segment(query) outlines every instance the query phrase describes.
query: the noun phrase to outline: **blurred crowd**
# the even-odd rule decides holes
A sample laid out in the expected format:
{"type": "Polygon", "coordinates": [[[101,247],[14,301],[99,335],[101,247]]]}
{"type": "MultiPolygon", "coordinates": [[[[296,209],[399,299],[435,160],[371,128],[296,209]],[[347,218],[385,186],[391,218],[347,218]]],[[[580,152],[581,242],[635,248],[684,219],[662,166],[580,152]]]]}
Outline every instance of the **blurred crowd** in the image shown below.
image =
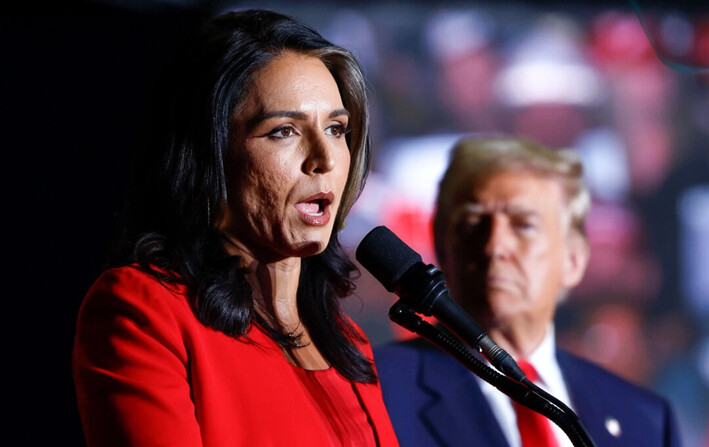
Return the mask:
{"type": "MultiPolygon", "coordinates": [[[[352,250],[373,226],[385,224],[420,253],[426,262],[434,263],[429,224],[437,183],[453,142],[465,133],[503,133],[532,139],[554,148],[573,147],[581,152],[593,198],[588,230],[592,251],[589,270],[581,286],[568,296],[556,319],[560,345],[635,382],[652,388],[674,403],[686,446],[707,445],[709,410],[709,71],[709,6],[704,16],[677,11],[600,10],[569,3],[564,10],[551,12],[524,4],[478,3],[476,7],[445,8],[432,2],[379,2],[351,8],[269,2],[262,4],[295,16],[323,31],[327,38],[352,50],[363,64],[371,87],[375,161],[366,190],[350,216],[344,239],[352,250]]],[[[363,271],[352,312],[375,344],[406,335],[389,325],[385,315],[393,299],[363,271]]]]}

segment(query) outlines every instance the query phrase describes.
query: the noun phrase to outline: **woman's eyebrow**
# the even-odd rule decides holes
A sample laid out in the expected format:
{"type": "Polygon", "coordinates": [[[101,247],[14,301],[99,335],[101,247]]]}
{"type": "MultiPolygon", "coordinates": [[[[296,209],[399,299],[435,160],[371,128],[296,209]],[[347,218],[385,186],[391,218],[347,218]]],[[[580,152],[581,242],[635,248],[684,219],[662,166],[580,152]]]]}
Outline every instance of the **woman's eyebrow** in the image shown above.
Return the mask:
{"type": "MultiPolygon", "coordinates": [[[[259,114],[250,120],[248,124],[248,128],[252,129],[263,121],[273,118],[290,118],[298,120],[306,120],[307,116],[306,112],[285,110],[281,110],[279,111],[267,112],[259,114]]],[[[350,114],[345,108],[333,110],[327,117],[331,119],[340,116],[345,116],[350,117],[350,114]]]]}
{"type": "Polygon", "coordinates": [[[285,110],[281,111],[277,111],[262,113],[256,116],[252,119],[250,125],[254,126],[265,120],[273,118],[291,118],[299,120],[305,120],[307,117],[306,113],[298,111],[292,111],[285,110]]]}
{"type": "Polygon", "coordinates": [[[334,118],[340,116],[347,116],[348,118],[350,117],[350,113],[345,109],[337,109],[330,113],[329,118],[334,118]]]}

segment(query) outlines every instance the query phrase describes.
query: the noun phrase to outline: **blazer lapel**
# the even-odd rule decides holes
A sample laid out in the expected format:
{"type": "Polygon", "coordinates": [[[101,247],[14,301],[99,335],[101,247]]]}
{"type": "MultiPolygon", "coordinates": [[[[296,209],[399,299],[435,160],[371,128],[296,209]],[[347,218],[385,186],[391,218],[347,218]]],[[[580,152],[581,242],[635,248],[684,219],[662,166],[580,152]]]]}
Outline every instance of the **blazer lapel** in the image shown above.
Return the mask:
{"type": "Polygon", "coordinates": [[[474,375],[453,358],[444,352],[432,347],[421,351],[423,357],[420,385],[430,397],[430,402],[421,409],[421,418],[435,438],[439,439],[442,446],[508,447],[503,434],[487,402],[478,385],[474,375]]]}
{"type": "Polygon", "coordinates": [[[384,405],[380,388],[376,385],[354,382],[354,390],[368,415],[371,420],[378,441],[378,445],[383,447],[398,446],[398,442],[387,411],[384,405]]]}

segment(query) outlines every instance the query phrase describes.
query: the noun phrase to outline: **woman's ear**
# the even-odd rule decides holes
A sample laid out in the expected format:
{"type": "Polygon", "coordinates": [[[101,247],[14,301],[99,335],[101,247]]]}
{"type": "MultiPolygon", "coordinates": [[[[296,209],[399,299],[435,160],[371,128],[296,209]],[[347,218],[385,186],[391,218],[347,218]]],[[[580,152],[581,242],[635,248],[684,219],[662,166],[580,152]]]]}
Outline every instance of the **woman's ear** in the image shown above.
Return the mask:
{"type": "Polygon", "coordinates": [[[581,281],[584,275],[590,256],[590,248],[586,238],[574,230],[570,230],[566,238],[566,247],[564,256],[563,273],[562,281],[564,289],[570,289],[578,285],[581,281]]]}

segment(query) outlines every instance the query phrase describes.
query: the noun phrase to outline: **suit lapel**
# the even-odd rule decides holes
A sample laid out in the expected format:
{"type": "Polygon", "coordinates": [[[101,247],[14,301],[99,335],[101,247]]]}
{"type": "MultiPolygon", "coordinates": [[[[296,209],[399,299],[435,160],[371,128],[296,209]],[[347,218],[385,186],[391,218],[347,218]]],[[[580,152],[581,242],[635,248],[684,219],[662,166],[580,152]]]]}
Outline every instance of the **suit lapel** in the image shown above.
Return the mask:
{"type": "MultiPolygon", "coordinates": [[[[429,400],[421,409],[420,413],[422,422],[442,447],[468,445],[479,447],[509,447],[497,421],[473,374],[461,365],[453,358],[437,348],[431,346],[419,351],[422,357],[419,387],[429,396],[429,400]]],[[[608,419],[615,416],[607,413],[598,397],[598,391],[604,384],[594,383],[582,364],[566,353],[558,350],[557,358],[571,397],[575,411],[595,443],[600,446],[617,446],[619,439],[611,436],[605,425],[608,419]]]]}
{"type": "Polygon", "coordinates": [[[584,426],[597,445],[602,446],[612,446],[617,444],[618,439],[611,436],[605,426],[607,420],[615,417],[609,414],[605,411],[599,398],[598,393],[603,384],[592,383],[592,380],[583,368],[581,364],[568,354],[562,351],[557,351],[557,358],[575,410],[584,426]]]}
{"type": "Polygon", "coordinates": [[[421,351],[423,357],[420,384],[431,400],[421,410],[422,421],[442,446],[459,446],[466,445],[482,447],[507,447],[507,442],[490,408],[475,379],[474,374],[458,363],[455,359],[443,352],[432,347],[421,351]]]}

